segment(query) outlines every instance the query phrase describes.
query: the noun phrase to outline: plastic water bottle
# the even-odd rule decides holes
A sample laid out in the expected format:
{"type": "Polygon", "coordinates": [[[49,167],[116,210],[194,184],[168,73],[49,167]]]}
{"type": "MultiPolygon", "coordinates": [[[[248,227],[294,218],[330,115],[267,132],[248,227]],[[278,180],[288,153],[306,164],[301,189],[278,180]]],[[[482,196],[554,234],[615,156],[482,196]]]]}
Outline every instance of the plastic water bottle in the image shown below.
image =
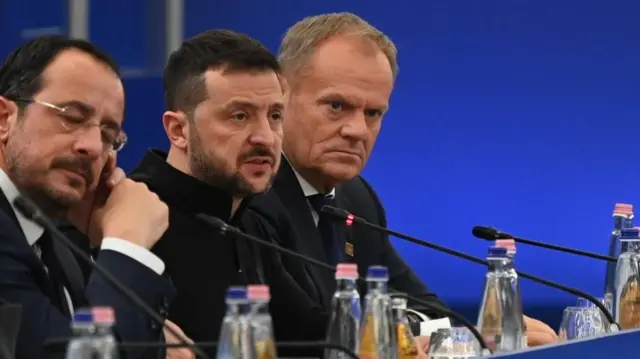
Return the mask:
{"type": "MultiPolygon", "coordinates": [[[[360,296],[357,290],[358,269],[356,264],[338,264],[335,276],[337,284],[335,292],[332,299],[332,311],[328,328],[327,341],[334,344],[342,345],[357,354],[359,350],[361,313],[360,296]]],[[[325,359],[336,359],[349,358],[343,352],[333,349],[327,349],[325,352],[325,359]]]]}
{"type": "Polygon", "coordinates": [[[518,302],[516,291],[518,279],[511,274],[509,268],[511,262],[508,257],[506,248],[490,247],[488,253],[489,268],[486,277],[485,287],[478,322],[478,326],[488,345],[496,352],[508,352],[517,351],[523,348],[525,331],[522,304],[518,302]]]}
{"type": "Polygon", "coordinates": [[[75,312],[73,318],[72,323],[73,337],[69,342],[66,354],[66,359],[79,359],[92,358],[95,352],[94,337],[94,329],[95,331],[93,316],[92,312],[88,309],[82,309],[75,312]]]}
{"type": "Polygon", "coordinates": [[[274,340],[272,320],[269,310],[270,294],[269,287],[265,285],[249,285],[247,288],[247,294],[250,305],[250,323],[257,356],[258,359],[277,359],[277,353],[274,340]]]}
{"type": "Polygon", "coordinates": [[[94,307],[92,310],[95,330],[94,339],[94,344],[99,358],[104,359],[118,359],[117,343],[112,330],[115,323],[115,313],[111,307],[94,307]]]}
{"type": "Polygon", "coordinates": [[[397,359],[397,343],[394,322],[392,317],[391,302],[387,287],[388,279],[388,268],[381,266],[370,266],[368,270],[367,278],[368,288],[365,298],[365,312],[362,320],[360,349],[359,353],[361,358],[366,359],[397,359]]]}
{"type": "Polygon", "coordinates": [[[223,320],[217,354],[217,359],[256,359],[256,352],[249,320],[249,302],[246,288],[242,287],[232,287],[228,289],[226,297],[227,311],[223,320]]]}

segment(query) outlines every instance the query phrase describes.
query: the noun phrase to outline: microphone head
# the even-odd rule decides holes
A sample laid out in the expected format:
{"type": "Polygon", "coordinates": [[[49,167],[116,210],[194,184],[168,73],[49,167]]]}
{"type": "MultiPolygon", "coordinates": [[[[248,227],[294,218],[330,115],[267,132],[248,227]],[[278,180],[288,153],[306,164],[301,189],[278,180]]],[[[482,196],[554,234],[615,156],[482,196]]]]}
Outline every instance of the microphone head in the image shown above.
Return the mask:
{"type": "Polygon", "coordinates": [[[33,202],[24,196],[19,196],[13,200],[13,204],[18,211],[24,216],[28,219],[34,221],[38,221],[39,217],[41,217],[40,210],[33,202]]]}
{"type": "Polygon", "coordinates": [[[341,219],[346,219],[350,214],[348,211],[335,207],[327,205],[325,205],[321,208],[321,212],[341,219]]]}
{"type": "Polygon", "coordinates": [[[500,239],[499,232],[495,229],[490,227],[482,226],[475,226],[472,230],[472,234],[477,238],[493,241],[500,239]]]}
{"type": "Polygon", "coordinates": [[[205,222],[217,229],[223,229],[228,226],[224,221],[216,217],[215,217],[201,213],[195,215],[195,217],[200,220],[205,222]]]}

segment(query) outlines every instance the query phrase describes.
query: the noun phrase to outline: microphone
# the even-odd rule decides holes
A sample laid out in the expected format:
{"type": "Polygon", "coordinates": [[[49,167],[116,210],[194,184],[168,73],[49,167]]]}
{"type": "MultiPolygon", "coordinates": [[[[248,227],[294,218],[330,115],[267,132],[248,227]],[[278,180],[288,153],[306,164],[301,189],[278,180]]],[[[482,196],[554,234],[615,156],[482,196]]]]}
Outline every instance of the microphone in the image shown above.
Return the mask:
{"type": "MultiPolygon", "coordinates": [[[[230,236],[259,243],[260,244],[299,259],[313,264],[319,267],[335,272],[336,268],[326,263],[285,248],[283,248],[276,244],[266,240],[244,233],[239,229],[228,224],[219,218],[200,213],[195,216],[196,218],[218,230],[222,236],[230,236]]],[[[434,311],[457,320],[470,330],[479,343],[482,348],[482,356],[486,356],[491,355],[491,352],[479,331],[464,317],[450,310],[438,307],[428,302],[412,296],[405,294],[406,298],[422,305],[434,311]]]]}
{"type": "Polygon", "coordinates": [[[610,256],[593,253],[580,250],[546,243],[517,237],[507,233],[501,232],[495,228],[482,226],[475,226],[472,231],[473,236],[477,238],[493,241],[499,239],[512,239],[516,242],[535,246],[576,255],[611,262],[617,262],[617,258],[610,256]]]}
{"type": "Polygon", "coordinates": [[[86,262],[96,271],[104,277],[110,285],[151,317],[153,321],[165,328],[173,335],[178,338],[197,355],[201,357],[211,359],[201,349],[182,340],[182,336],[169,326],[165,326],[164,319],[144,302],[137,294],[123,284],[112,274],[98,263],[94,262],[90,257],[55,226],[47,216],[42,213],[35,203],[23,196],[19,196],[13,202],[16,209],[28,219],[39,225],[51,233],[52,237],[60,241],[72,251],[86,262]]]}
{"type": "MultiPolygon", "coordinates": [[[[348,356],[354,359],[358,359],[357,354],[342,345],[320,341],[309,341],[293,342],[284,341],[280,342],[274,342],[277,349],[286,348],[300,349],[309,348],[336,349],[344,353],[348,356]]],[[[188,347],[188,344],[168,344],[152,342],[146,343],[142,342],[124,342],[119,344],[119,347],[126,348],[163,348],[167,349],[188,347]]],[[[47,340],[44,344],[46,350],[50,352],[63,352],[66,348],[70,339],[66,338],[59,338],[47,340]]],[[[215,349],[219,346],[219,342],[198,342],[197,345],[201,348],[211,348],[215,349]]]]}
{"type": "MultiPolygon", "coordinates": [[[[330,206],[323,206],[321,211],[337,219],[346,221],[344,223],[355,223],[360,224],[375,230],[380,231],[410,242],[442,252],[480,264],[487,266],[489,265],[488,261],[442,246],[422,240],[369,222],[363,218],[354,215],[345,210],[330,206]]],[[[615,332],[619,331],[620,327],[613,316],[601,302],[589,294],[585,292],[550,281],[519,271],[515,271],[519,276],[533,281],[571,294],[588,300],[601,310],[610,323],[610,331],[615,332]]]]}

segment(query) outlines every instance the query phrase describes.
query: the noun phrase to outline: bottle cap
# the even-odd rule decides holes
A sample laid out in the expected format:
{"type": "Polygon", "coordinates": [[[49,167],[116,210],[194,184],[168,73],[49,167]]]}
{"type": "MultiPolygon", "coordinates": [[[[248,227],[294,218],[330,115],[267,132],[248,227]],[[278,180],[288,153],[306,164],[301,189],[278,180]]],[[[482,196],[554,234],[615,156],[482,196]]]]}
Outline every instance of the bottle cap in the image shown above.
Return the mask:
{"type": "Polygon", "coordinates": [[[388,280],[388,271],[387,267],[383,266],[370,266],[368,269],[367,278],[370,279],[381,279],[388,280]]]}
{"type": "Polygon", "coordinates": [[[341,263],[337,265],[336,272],[336,278],[357,279],[359,275],[358,274],[358,269],[357,264],[345,263],[341,263]]]}
{"type": "Polygon", "coordinates": [[[498,247],[494,246],[488,248],[488,257],[499,258],[506,257],[507,255],[507,249],[502,247],[498,247]]]}
{"type": "Polygon", "coordinates": [[[637,228],[626,228],[628,229],[623,229],[621,230],[620,239],[623,240],[629,240],[638,239],[640,235],[640,230],[637,228]]]}
{"type": "Polygon", "coordinates": [[[226,298],[228,300],[246,300],[247,298],[247,291],[245,287],[229,287],[227,291],[226,298]]]}
{"type": "Polygon", "coordinates": [[[270,299],[270,290],[269,286],[265,285],[251,285],[247,286],[247,296],[249,300],[254,300],[269,301],[270,299]]]}
{"type": "Polygon", "coordinates": [[[407,309],[407,299],[402,297],[393,297],[391,301],[392,307],[392,308],[397,309],[407,309]]]}
{"type": "Polygon", "coordinates": [[[93,316],[95,324],[106,325],[113,325],[115,322],[115,314],[113,308],[109,307],[94,307],[91,311],[93,316]]]}
{"type": "Polygon", "coordinates": [[[512,239],[499,239],[495,241],[495,247],[499,247],[504,248],[509,252],[516,252],[516,244],[514,240],[512,239]]]}
{"type": "Polygon", "coordinates": [[[616,203],[614,207],[614,210],[613,214],[616,215],[633,215],[633,205],[629,204],[620,203],[616,203]]]}
{"type": "Polygon", "coordinates": [[[73,318],[73,323],[74,325],[78,324],[82,325],[83,324],[92,324],[93,322],[93,316],[92,312],[88,309],[79,309],[74,313],[73,318]]]}

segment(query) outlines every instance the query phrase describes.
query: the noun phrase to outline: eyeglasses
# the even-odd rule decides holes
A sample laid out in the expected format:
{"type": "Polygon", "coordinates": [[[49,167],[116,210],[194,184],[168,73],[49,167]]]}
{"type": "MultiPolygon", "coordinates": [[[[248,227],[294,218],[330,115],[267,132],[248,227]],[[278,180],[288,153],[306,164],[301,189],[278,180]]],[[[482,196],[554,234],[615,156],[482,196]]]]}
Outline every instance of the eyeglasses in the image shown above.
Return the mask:
{"type": "Polygon", "coordinates": [[[125,145],[128,139],[126,134],[117,123],[95,123],[90,120],[91,116],[91,112],[86,105],[70,105],[60,106],[47,102],[33,99],[11,98],[12,101],[28,104],[35,104],[52,109],[55,111],[63,128],[69,132],[74,132],[82,128],[84,129],[99,125],[101,131],[102,141],[106,150],[112,150],[116,152],[120,151],[125,145]]]}

